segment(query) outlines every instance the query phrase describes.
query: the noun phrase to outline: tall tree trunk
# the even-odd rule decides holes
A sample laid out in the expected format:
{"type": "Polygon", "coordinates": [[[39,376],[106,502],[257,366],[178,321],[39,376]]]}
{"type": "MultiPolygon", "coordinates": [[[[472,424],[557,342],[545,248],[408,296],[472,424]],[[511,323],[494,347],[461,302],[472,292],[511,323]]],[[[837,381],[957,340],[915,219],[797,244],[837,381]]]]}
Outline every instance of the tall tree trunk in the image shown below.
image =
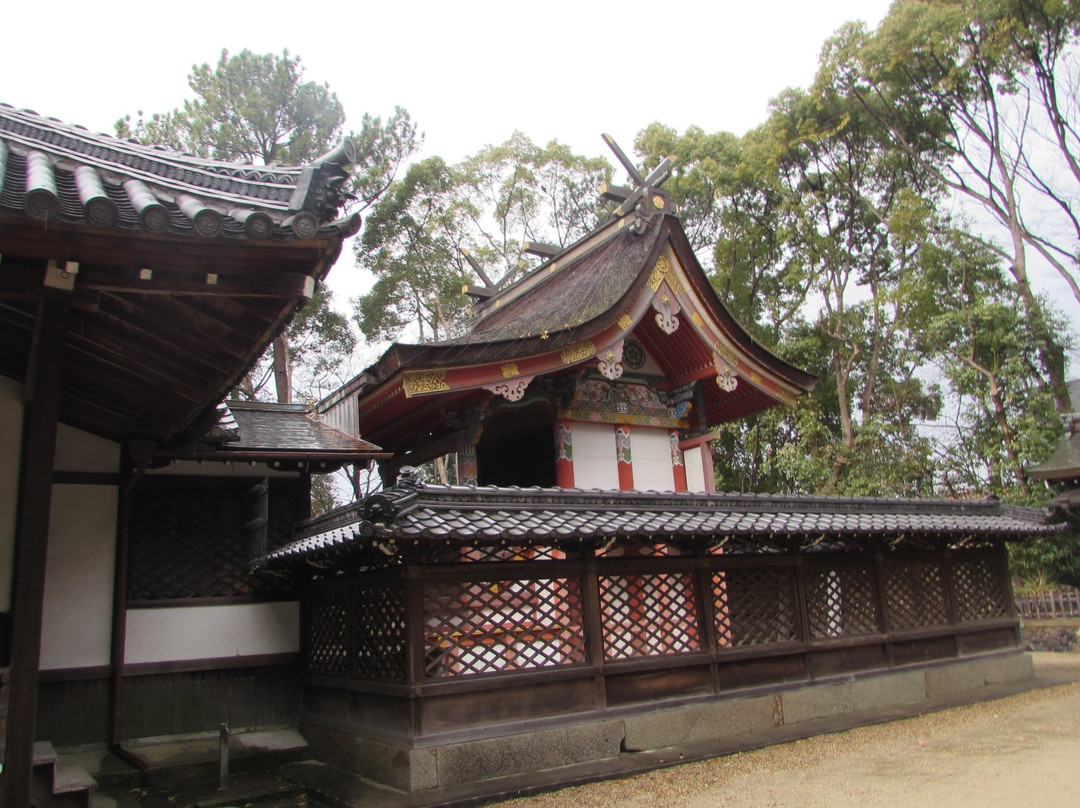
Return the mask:
{"type": "Polygon", "coordinates": [[[278,403],[291,403],[292,371],[290,362],[288,341],[284,334],[276,336],[273,342],[273,367],[277,399],[278,403]]]}

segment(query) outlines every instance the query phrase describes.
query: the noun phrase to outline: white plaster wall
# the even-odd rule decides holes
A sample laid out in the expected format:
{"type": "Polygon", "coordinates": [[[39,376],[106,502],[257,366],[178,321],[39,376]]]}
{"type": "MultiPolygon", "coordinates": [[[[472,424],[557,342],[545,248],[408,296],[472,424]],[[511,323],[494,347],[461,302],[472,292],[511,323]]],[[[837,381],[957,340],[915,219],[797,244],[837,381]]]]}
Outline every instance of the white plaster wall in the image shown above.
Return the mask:
{"type": "Polygon", "coordinates": [[[674,476],[671,461],[670,434],[668,429],[632,426],[630,432],[633,465],[634,487],[638,490],[646,491],[671,492],[675,491],[674,476]]]}
{"type": "Polygon", "coordinates": [[[684,461],[686,469],[688,491],[693,492],[706,492],[702,453],[702,446],[695,446],[684,451],[684,461]]]}
{"type": "Polygon", "coordinates": [[[108,665],[110,657],[116,518],[118,491],[116,486],[90,485],[54,485],[53,489],[45,586],[40,663],[42,670],[108,665]]]}
{"type": "Polygon", "coordinates": [[[126,660],[128,664],[180,660],[209,659],[253,655],[297,652],[299,648],[299,604],[295,602],[275,602],[271,603],[130,609],[127,614],[126,660]]]}
{"type": "Polygon", "coordinates": [[[596,424],[576,422],[572,424],[572,438],[575,487],[584,489],[595,488],[606,490],[619,490],[619,485],[614,427],[610,424],[596,424]]]}
{"type": "Polygon", "coordinates": [[[117,473],[120,469],[120,444],[105,439],[60,423],[57,433],[57,444],[55,456],[55,470],[66,471],[117,473]]]}
{"type": "Polygon", "coordinates": [[[20,468],[23,412],[22,398],[23,388],[21,384],[5,377],[0,377],[0,612],[10,611],[11,603],[15,526],[20,468]]]}

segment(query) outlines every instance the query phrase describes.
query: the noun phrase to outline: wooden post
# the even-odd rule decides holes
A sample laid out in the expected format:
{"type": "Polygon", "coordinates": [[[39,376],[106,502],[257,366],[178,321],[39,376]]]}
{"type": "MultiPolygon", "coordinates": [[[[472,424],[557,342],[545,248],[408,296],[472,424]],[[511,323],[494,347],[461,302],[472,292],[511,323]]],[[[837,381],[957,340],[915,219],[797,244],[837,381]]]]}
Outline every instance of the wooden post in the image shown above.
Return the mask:
{"type": "Polygon", "coordinates": [[[593,675],[593,686],[594,708],[600,711],[606,710],[606,684],[604,668],[605,659],[603,637],[603,616],[600,602],[597,565],[593,551],[584,551],[583,555],[592,555],[580,577],[587,660],[590,666],[600,672],[593,675]]]}
{"type": "Polygon", "coordinates": [[[62,295],[47,292],[40,303],[24,389],[24,423],[16,526],[12,608],[12,644],[6,755],[4,774],[4,806],[20,808],[30,805],[47,551],[62,371],[61,367],[66,323],[67,302],[62,295]]]}

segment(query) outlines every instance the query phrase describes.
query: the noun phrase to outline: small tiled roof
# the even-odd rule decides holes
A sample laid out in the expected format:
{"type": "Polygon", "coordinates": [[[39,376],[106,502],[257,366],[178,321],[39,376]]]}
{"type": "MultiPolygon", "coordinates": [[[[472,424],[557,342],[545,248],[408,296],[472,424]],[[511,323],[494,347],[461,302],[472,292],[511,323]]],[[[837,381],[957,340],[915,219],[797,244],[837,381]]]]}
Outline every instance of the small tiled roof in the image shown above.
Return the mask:
{"type": "Polygon", "coordinates": [[[1027,471],[1030,478],[1055,481],[1080,479],[1080,378],[1068,381],[1068,389],[1072,405],[1072,412],[1064,417],[1065,421],[1066,433],[1060,440],[1051,456],[1027,471]]]}
{"type": "Polygon", "coordinates": [[[272,451],[365,452],[378,452],[379,448],[367,441],[354,437],[324,423],[313,417],[305,405],[297,405],[242,401],[229,401],[228,406],[238,425],[240,439],[229,444],[230,449],[242,451],[272,451]]]}
{"type": "Polygon", "coordinates": [[[349,141],[311,165],[299,167],[245,165],[204,159],[101,134],[0,103],[0,213],[22,215],[44,222],[59,220],[104,229],[113,228],[189,234],[204,238],[303,239],[354,234],[359,227],[359,217],[337,218],[343,199],[344,167],[355,158],[355,147],[349,141]]]}
{"type": "Polygon", "coordinates": [[[315,460],[330,461],[337,465],[383,455],[380,448],[372,443],[345,433],[316,419],[305,405],[250,401],[227,401],[218,406],[218,422],[200,443],[188,448],[172,452],[162,451],[157,454],[164,459],[204,459],[225,460],[234,459],[276,461],[315,460]]]}
{"type": "Polygon", "coordinates": [[[1022,539],[1059,532],[1061,525],[1048,524],[1047,512],[1004,505],[996,501],[964,501],[845,498],[808,496],[585,491],[581,490],[432,486],[408,483],[300,525],[297,540],[269,555],[267,561],[322,560],[369,550],[372,544],[393,541],[447,541],[470,545],[553,546],[568,543],[643,538],[699,541],[712,545],[726,538],[780,540],[811,544],[832,538],[856,536],[874,539],[886,546],[914,537],[950,539],[973,538],[1022,539]]]}

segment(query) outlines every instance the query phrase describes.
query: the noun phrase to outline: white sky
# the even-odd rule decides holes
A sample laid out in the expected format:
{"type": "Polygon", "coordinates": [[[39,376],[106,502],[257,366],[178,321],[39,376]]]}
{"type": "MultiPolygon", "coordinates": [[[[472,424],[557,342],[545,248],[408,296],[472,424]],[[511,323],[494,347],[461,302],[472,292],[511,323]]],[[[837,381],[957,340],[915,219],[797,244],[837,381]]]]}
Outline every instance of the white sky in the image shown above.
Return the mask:
{"type": "Polygon", "coordinates": [[[307,79],[329,82],[357,126],[364,112],[387,116],[396,105],[406,107],[428,137],[425,152],[455,161],[489,143],[503,142],[516,128],[541,144],[555,137],[587,155],[609,155],[599,135],[609,131],[629,153],[635,133],[655,119],[681,130],[692,124],[740,133],[766,120],[767,100],[788,86],[805,86],[811,81],[823,40],[847,20],[862,19],[875,26],[887,10],[888,0],[779,0],[763,5],[727,0],[600,3],[589,0],[547,0],[541,3],[483,0],[387,2],[268,2],[197,5],[56,0],[52,3],[12,3],[4,10],[0,101],[107,133],[124,113],[170,111],[191,95],[186,80],[193,64],[216,63],[222,49],[280,53],[283,48],[302,57],[307,79]]]}

